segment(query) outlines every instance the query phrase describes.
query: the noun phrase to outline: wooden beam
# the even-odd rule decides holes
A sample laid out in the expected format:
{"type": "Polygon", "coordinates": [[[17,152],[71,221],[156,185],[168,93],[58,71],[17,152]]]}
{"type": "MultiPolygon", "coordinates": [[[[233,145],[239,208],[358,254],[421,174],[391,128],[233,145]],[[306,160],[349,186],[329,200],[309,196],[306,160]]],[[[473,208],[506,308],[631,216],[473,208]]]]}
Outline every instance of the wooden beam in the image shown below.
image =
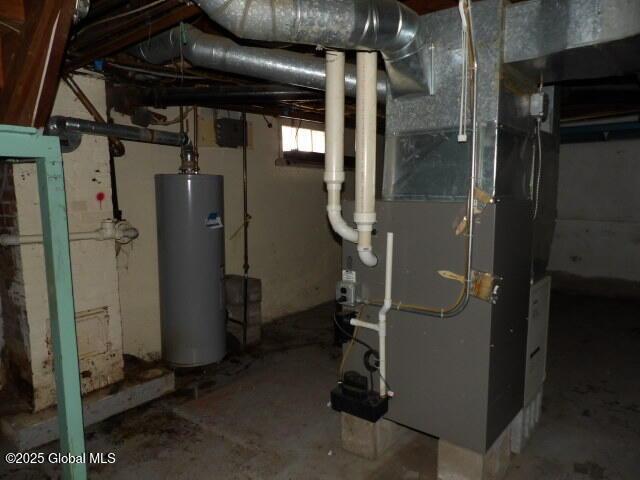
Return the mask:
{"type": "Polygon", "coordinates": [[[8,21],[12,23],[16,23],[20,24],[25,21],[25,9],[24,0],[3,0],[0,3],[0,19],[4,21],[8,21]]]}
{"type": "Polygon", "coordinates": [[[179,7],[184,7],[184,4],[178,0],[166,0],[158,4],[151,3],[151,6],[140,12],[129,14],[125,11],[124,12],[108,14],[92,23],[84,24],[80,30],[75,33],[73,40],[69,45],[69,49],[74,52],[79,52],[88,51],[101,41],[110,41],[120,36],[124,33],[137,28],[144,24],[151,24],[158,19],[169,15],[179,7]],[[107,20],[115,15],[125,15],[114,21],[107,20]]]}
{"type": "Polygon", "coordinates": [[[60,68],[71,24],[75,6],[75,0],[49,0],[45,2],[31,1],[28,8],[23,30],[20,35],[10,35],[11,42],[7,41],[3,55],[5,62],[3,69],[5,82],[0,93],[0,123],[39,127],[44,126],[51,112],[57,90],[60,68]]]}
{"type": "Polygon", "coordinates": [[[85,65],[98,58],[102,58],[120,51],[130,46],[138,43],[154,35],[202,13],[201,9],[194,5],[185,5],[181,4],[173,9],[152,20],[141,19],[137,26],[115,31],[110,31],[108,38],[102,37],[103,32],[99,32],[99,37],[91,38],[89,33],[82,38],[82,44],[91,45],[91,49],[81,51],[67,62],[64,69],[65,74],[85,65]]]}

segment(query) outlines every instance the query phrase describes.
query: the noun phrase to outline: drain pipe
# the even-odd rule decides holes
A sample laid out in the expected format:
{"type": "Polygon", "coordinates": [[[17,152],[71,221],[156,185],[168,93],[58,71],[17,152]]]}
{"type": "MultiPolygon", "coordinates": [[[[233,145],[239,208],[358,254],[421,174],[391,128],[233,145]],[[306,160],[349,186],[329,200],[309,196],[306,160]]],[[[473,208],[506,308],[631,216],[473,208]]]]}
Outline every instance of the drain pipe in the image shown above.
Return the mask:
{"type": "Polygon", "coordinates": [[[393,246],[394,234],[388,231],[387,236],[386,254],[385,275],[385,289],[384,302],[378,314],[378,323],[376,324],[355,319],[350,320],[351,325],[370,329],[378,332],[379,342],[379,375],[380,377],[379,390],[380,397],[384,397],[388,394],[392,396],[393,392],[387,392],[386,371],[386,356],[387,314],[392,306],[391,290],[392,286],[393,262],[393,246]]]}
{"type": "Polygon", "coordinates": [[[354,243],[358,241],[358,232],[347,224],[342,215],[341,200],[341,194],[342,186],[345,180],[344,163],[344,135],[345,83],[345,53],[337,51],[326,51],[326,87],[325,126],[326,144],[324,180],[326,184],[328,197],[327,204],[327,210],[328,218],[333,229],[340,237],[354,243]]]}
{"type": "Polygon", "coordinates": [[[354,220],[357,226],[358,236],[358,244],[357,249],[360,259],[366,266],[373,267],[377,264],[377,258],[372,249],[372,236],[373,226],[376,222],[375,203],[377,112],[376,89],[377,59],[377,52],[357,52],[357,86],[356,109],[356,190],[354,220]]]}

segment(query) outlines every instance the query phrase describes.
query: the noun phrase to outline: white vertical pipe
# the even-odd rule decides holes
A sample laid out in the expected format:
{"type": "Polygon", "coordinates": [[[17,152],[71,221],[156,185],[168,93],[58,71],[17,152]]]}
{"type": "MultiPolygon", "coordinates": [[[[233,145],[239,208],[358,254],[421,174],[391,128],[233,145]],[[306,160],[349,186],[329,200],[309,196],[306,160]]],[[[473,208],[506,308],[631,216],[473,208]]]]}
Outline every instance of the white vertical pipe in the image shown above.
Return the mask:
{"type": "Polygon", "coordinates": [[[373,252],[371,239],[373,227],[376,221],[375,204],[376,160],[377,112],[376,84],[377,80],[377,52],[357,52],[357,87],[356,110],[356,194],[354,220],[357,224],[358,236],[358,245],[357,249],[361,260],[365,265],[373,267],[377,264],[377,258],[373,252]]]}
{"type": "Polygon", "coordinates": [[[347,224],[342,216],[341,202],[340,198],[342,186],[345,180],[344,165],[344,109],[345,87],[345,56],[343,52],[329,50],[326,54],[326,70],[325,123],[326,147],[324,180],[326,184],[328,196],[327,205],[327,212],[330,223],[334,231],[344,239],[356,243],[358,239],[358,232],[347,224]]]}
{"type": "Polygon", "coordinates": [[[356,319],[351,319],[350,323],[351,325],[365,328],[376,331],[378,334],[379,344],[378,348],[379,356],[379,393],[382,398],[388,395],[392,395],[392,392],[387,392],[386,377],[387,373],[386,364],[386,352],[387,320],[386,316],[392,306],[392,299],[391,295],[392,289],[393,261],[393,247],[394,234],[388,231],[387,236],[386,254],[385,275],[385,292],[383,305],[378,313],[378,322],[377,324],[356,319]]]}
{"type": "Polygon", "coordinates": [[[387,395],[386,374],[387,376],[386,365],[386,331],[387,321],[386,316],[392,305],[391,293],[392,289],[393,257],[393,246],[394,234],[388,231],[387,236],[385,273],[385,291],[384,302],[378,314],[378,325],[380,365],[379,367],[380,379],[380,396],[383,397],[387,395]]]}

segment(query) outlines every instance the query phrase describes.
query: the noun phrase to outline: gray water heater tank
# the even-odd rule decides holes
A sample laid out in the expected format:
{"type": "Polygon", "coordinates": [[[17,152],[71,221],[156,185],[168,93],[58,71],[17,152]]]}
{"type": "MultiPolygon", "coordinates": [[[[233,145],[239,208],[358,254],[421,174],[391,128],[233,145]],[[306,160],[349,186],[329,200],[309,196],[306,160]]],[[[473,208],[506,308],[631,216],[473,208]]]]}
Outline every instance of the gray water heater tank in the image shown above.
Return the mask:
{"type": "Polygon", "coordinates": [[[224,285],[224,238],[223,177],[215,175],[162,174],[155,176],[156,194],[158,249],[161,319],[162,354],[165,361],[175,367],[196,367],[220,361],[226,353],[226,324],[224,285]]]}

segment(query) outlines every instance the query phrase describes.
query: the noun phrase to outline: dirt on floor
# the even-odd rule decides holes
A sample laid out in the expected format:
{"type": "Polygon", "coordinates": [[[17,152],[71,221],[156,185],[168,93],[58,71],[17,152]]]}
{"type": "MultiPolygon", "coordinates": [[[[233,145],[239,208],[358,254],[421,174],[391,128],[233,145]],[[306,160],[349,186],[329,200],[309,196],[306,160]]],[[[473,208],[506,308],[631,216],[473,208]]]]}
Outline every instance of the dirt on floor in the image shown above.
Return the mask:
{"type": "MultiPolygon", "coordinates": [[[[332,310],[331,304],[279,320],[265,327],[262,345],[246,354],[234,354],[218,366],[178,373],[177,393],[108,420],[87,430],[87,449],[92,452],[115,452],[117,460],[113,465],[90,465],[91,479],[373,479],[437,480],[437,440],[424,435],[411,436],[374,463],[345,452],[341,447],[339,415],[328,406],[328,393],[335,383],[341,351],[333,345],[332,310]]],[[[640,302],[557,295],[553,295],[549,342],[548,373],[540,425],[522,454],[513,457],[506,480],[640,480],[640,302]]],[[[58,479],[61,470],[53,465],[10,466],[0,462],[0,479],[58,479]]],[[[56,442],[38,451],[58,451],[56,442]]]]}

